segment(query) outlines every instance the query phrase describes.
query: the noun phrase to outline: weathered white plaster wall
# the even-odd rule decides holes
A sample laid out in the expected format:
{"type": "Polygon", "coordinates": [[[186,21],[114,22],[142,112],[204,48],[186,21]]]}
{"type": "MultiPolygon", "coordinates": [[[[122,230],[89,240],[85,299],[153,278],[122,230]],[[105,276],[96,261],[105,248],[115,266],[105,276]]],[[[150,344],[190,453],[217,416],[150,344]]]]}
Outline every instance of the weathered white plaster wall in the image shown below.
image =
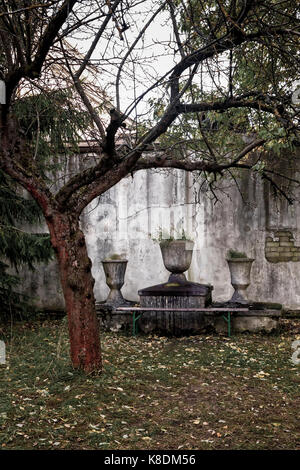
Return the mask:
{"type": "MultiPolygon", "coordinates": [[[[104,300],[108,293],[101,261],[113,253],[124,254],[128,260],[125,282],[122,292],[127,299],[138,300],[137,291],[142,288],[166,281],[168,274],[163,265],[158,243],[154,242],[151,237],[157,236],[159,228],[184,230],[195,242],[195,247],[192,264],[187,277],[196,282],[209,283],[214,286],[213,300],[227,300],[231,297],[233,290],[226,261],[226,252],[231,248],[242,251],[255,258],[251,275],[252,281],[248,291],[248,298],[258,301],[280,302],[287,308],[295,309],[300,307],[300,289],[299,262],[287,262],[271,263],[266,260],[264,251],[265,239],[279,229],[290,229],[295,237],[295,245],[300,246],[299,224],[300,220],[299,205],[288,207],[285,202],[275,203],[266,184],[255,178],[245,175],[245,179],[239,181],[239,190],[231,183],[225,181],[221,184],[226,194],[221,191],[217,193],[221,201],[215,204],[212,195],[199,191],[199,183],[195,183],[193,175],[180,170],[162,171],[141,171],[133,177],[128,177],[89,205],[82,216],[82,227],[86,235],[89,254],[93,263],[93,274],[95,278],[95,295],[97,300],[104,300]]],[[[46,266],[41,266],[33,273],[27,273],[24,283],[24,290],[35,297],[39,305],[48,309],[63,309],[63,299],[55,263],[46,266]]]]}

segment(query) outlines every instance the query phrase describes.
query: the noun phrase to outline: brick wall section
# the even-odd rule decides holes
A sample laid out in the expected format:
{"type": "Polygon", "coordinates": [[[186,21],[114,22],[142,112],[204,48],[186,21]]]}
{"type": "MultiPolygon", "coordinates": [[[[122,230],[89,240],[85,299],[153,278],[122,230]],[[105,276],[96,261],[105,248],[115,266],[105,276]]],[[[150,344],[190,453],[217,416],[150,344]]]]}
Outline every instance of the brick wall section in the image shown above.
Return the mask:
{"type": "Polygon", "coordinates": [[[295,262],[300,261],[300,247],[294,246],[294,239],[293,234],[289,231],[285,230],[282,230],[275,232],[274,237],[267,237],[265,243],[265,256],[268,261],[273,263],[282,262],[286,262],[290,261],[295,262]]]}

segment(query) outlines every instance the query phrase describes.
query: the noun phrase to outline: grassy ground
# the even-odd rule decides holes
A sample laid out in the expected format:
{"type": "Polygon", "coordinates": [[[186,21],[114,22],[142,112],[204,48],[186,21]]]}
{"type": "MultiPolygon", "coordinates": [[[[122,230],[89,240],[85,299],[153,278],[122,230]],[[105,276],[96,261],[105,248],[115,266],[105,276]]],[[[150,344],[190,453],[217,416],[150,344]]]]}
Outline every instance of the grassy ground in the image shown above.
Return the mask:
{"type": "Polygon", "coordinates": [[[6,366],[0,366],[0,448],[5,449],[176,449],[300,449],[299,418],[299,377],[300,367],[291,361],[293,340],[300,339],[300,320],[282,320],[281,331],[276,335],[236,335],[230,339],[220,336],[201,336],[174,338],[139,336],[135,338],[124,334],[102,333],[103,371],[102,376],[87,376],[73,370],[69,362],[66,324],[64,320],[54,322],[15,324],[12,328],[0,327],[0,338],[6,342],[8,359],[6,366]]]}

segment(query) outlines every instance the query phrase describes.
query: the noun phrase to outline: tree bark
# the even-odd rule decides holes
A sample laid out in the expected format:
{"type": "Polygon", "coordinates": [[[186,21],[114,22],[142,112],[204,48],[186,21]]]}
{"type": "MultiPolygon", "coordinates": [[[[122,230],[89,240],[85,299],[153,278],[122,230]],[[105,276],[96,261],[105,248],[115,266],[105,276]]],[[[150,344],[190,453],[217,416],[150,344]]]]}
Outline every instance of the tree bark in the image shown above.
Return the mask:
{"type": "Polygon", "coordinates": [[[58,262],[61,281],[68,318],[71,360],[74,368],[82,370],[87,373],[101,373],[101,353],[100,348],[99,325],[96,313],[95,303],[95,299],[93,291],[94,281],[91,271],[92,262],[88,256],[84,234],[79,227],[79,220],[77,216],[53,212],[50,217],[46,217],[50,233],[52,245],[56,254],[58,262]]]}
{"type": "Polygon", "coordinates": [[[21,165],[10,156],[15,152],[23,159],[26,155],[26,148],[17,134],[17,126],[12,119],[8,120],[4,126],[0,116],[1,168],[22,185],[38,203],[42,210],[50,232],[51,242],[57,258],[67,314],[68,318],[70,345],[71,360],[74,368],[80,369],[88,373],[101,373],[101,356],[99,330],[99,326],[96,313],[94,292],[93,294],[94,279],[91,272],[92,263],[88,256],[84,235],[79,226],[79,213],[72,208],[59,209],[51,193],[44,183],[34,173],[23,171],[21,165]]]}

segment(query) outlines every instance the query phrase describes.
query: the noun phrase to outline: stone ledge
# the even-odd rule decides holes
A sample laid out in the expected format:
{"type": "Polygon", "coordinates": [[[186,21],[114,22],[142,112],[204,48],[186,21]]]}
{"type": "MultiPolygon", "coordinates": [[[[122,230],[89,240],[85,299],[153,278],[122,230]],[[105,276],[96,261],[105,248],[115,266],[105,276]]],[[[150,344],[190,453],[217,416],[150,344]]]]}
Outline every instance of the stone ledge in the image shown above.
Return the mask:
{"type": "MultiPolygon", "coordinates": [[[[236,332],[250,332],[254,333],[263,332],[270,333],[276,331],[278,328],[278,323],[279,317],[276,318],[265,315],[257,316],[259,315],[253,315],[252,317],[243,315],[245,316],[240,317],[232,318],[232,328],[233,334],[236,332]]],[[[216,331],[219,332],[226,333],[226,326],[219,321],[216,321],[215,324],[216,331]]]]}
{"type": "Polygon", "coordinates": [[[300,310],[294,309],[285,309],[287,310],[283,310],[282,314],[282,318],[288,319],[291,318],[300,318],[300,310]]]}
{"type": "Polygon", "coordinates": [[[282,315],[281,311],[279,310],[251,310],[248,312],[238,312],[235,314],[234,314],[232,318],[237,317],[281,317],[282,315]]]}
{"type": "MultiPolygon", "coordinates": [[[[232,332],[241,332],[245,331],[254,332],[269,332],[277,329],[279,318],[282,316],[281,309],[269,308],[270,309],[250,310],[247,312],[234,312],[231,317],[232,332]]],[[[211,329],[218,333],[222,332],[227,333],[227,324],[224,320],[223,316],[226,312],[209,311],[205,312],[201,312],[198,316],[197,313],[185,312],[185,319],[182,331],[174,335],[170,330],[169,334],[176,336],[186,336],[204,333],[207,329],[211,329]]],[[[102,328],[107,331],[119,331],[123,330],[132,331],[132,314],[127,311],[121,312],[102,306],[97,312],[102,328]]],[[[161,316],[151,318],[151,312],[147,312],[148,314],[144,314],[141,318],[141,323],[139,323],[139,329],[144,333],[151,333],[159,331],[161,316]]],[[[175,311],[175,316],[180,313],[175,311]]],[[[171,312],[168,312],[168,319],[171,312]]],[[[230,311],[230,305],[227,310],[230,311]]]]}

